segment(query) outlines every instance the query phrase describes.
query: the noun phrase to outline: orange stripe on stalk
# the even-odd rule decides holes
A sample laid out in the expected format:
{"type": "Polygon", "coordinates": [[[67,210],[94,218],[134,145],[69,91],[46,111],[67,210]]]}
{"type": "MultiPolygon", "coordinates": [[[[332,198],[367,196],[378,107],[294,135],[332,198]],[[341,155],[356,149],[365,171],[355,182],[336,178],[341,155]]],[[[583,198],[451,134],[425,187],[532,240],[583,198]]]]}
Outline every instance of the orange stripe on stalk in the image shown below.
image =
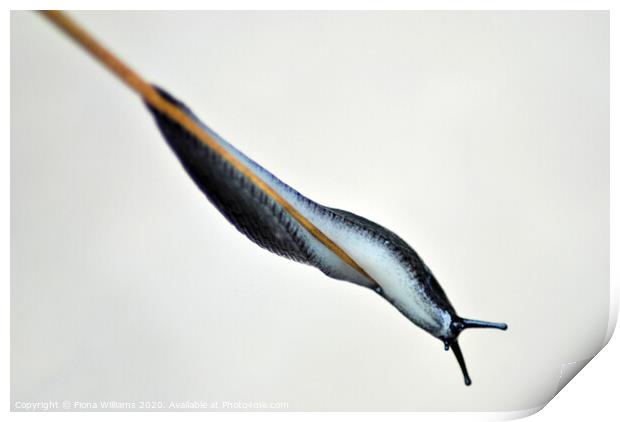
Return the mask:
{"type": "Polygon", "coordinates": [[[315,237],[350,266],[373,282],[375,281],[341,248],[305,217],[279,194],[224,148],[183,111],[173,104],[167,101],[148,83],[139,75],[121,61],[75,22],[61,11],[49,11],[40,12],[73,39],[99,61],[134,91],[140,95],[148,104],[180,125],[206,145],[219,154],[234,167],[280,205],[296,220],[315,237]]]}

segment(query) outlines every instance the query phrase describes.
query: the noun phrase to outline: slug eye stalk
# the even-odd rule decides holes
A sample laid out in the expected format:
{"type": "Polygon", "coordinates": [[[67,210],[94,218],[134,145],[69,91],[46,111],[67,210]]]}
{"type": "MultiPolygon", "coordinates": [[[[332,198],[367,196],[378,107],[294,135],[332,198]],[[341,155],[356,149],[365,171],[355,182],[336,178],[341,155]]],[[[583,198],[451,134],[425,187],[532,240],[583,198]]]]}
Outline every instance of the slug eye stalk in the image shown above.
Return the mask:
{"type": "Polygon", "coordinates": [[[461,321],[465,327],[462,329],[475,328],[492,328],[501,330],[505,331],[508,327],[506,323],[499,323],[482,321],[478,320],[466,319],[462,319],[461,321]]]}
{"type": "Polygon", "coordinates": [[[471,385],[471,380],[469,376],[468,371],[458,342],[456,339],[451,343],[452,349],[460,367],[464,378],[464,382],[467,386],[471,385]]]}

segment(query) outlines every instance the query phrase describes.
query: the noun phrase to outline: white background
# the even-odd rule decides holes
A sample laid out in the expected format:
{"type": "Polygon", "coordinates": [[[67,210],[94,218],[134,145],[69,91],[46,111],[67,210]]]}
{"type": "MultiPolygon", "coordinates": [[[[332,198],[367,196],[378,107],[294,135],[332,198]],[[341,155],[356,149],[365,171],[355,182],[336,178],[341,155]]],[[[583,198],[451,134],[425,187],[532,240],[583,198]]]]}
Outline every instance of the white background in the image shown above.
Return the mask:
{"type": "Polygon", "coordinates": [[[600,348],[607,321],[605,288],[608,278],[607,55],[606,15],[508,15],[500,18],[486,15],[432,15],[293,18],[289,16],[78,14],[79,19],[140,70],[188,102],[200,116],[240,148],[310,197],[363,214],[397,231],[423,255],[463,316],[507,321],[511,331],[464,333],[462,343],[475,385],[466,390],[452,356],[381,301],[361,289],[326,279],[316,272],[261,252],[226,225],[181,172],[138,102],[115,81],[35,16],[14,16],[12,42],[24,42],[12,50],[12,183],[14,252],[13,259],[13,398],[94,397],[195,399],[195,393],[241,400],[286,400],[296,409],[447,409],[510,410],[537,406],[554,394],[561,363],[588,358],[600,348]]]}

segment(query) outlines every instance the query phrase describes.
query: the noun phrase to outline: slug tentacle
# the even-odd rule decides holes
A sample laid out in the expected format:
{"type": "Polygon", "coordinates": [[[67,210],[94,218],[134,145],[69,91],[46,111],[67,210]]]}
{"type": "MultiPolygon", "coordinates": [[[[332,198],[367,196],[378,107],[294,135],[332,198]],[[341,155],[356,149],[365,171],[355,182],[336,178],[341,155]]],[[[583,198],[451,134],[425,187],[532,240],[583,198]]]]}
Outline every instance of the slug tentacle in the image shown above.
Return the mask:
{"type": "Polygon", "coordinates": [[[464,382],[467,386],[471,385],[471,380],[469,376],[468,371],[458,342],[455,338],[455,340],[451,342],[452,349],[461,369],[464,378],[464,382]]]}
{"type": "Polygon", "coordinates": [[[461,319],[462,323],[464,324],[464,328],[492,328],[502,330],[507,330],[508,327],[506,323],[499,323],[483,321],[478,320],[466,319],[461,319]]]}

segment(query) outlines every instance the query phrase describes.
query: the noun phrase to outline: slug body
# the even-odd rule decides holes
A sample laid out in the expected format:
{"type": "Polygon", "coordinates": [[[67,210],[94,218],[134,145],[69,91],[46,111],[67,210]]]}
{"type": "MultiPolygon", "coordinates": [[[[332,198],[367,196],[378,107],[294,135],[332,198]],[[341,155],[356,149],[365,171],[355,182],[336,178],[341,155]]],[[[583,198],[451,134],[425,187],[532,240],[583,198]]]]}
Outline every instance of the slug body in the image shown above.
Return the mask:
{"type": "Polygon", "coordinates": [[[236,149],[203,124],[187,107],[162,90],[157,89],[162,97],[182,110],[197,123],[229,153],[344,252],[354,263],[348,262],[330,243],[323,240],[300,222],[300,218],[273,198],[251,178],[241,172],[218,152],[203,143],[165,115],[149,106],[163,135],[189,175],[212,203],[238,230],[263,248],[290,259],[316,267],[330,277],[351,282],[372,289],[387,300],[412,322],[443,342],[447,351],[451,347],[461,367],[466,385],[471,383],[457,340],[462,329],[475,327],[506,329],[507,325],[460,318],[430,270],[414,250],[393,232],[373,222],[349,212],[321,205],[303,196],[236,149]]]}

